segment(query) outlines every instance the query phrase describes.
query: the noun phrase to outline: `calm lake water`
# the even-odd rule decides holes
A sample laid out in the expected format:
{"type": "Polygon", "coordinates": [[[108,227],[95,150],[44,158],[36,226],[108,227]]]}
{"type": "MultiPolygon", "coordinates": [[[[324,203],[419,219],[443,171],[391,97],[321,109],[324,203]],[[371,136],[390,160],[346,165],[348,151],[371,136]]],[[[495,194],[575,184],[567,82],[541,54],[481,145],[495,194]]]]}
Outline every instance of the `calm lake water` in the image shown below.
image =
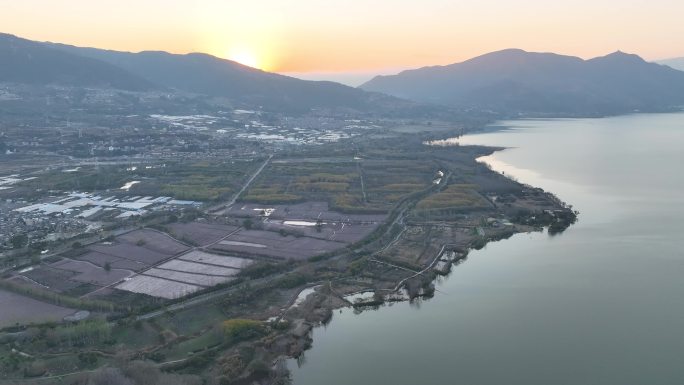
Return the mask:
{"type": "Polygon", "coordinates": [[[417,304],[403,303],[357,314],[348,309],[336,314],[328,327],[314,329],[314,347],[307,352],[301,366],[290,360],[295,385],[318,385],[383,384],[392,385],[441,384],[571,385],[684,384],[684,114],[654,114],[598,119],[517,121],[500,123],[508,130],[467,136],[460,142],[510,147],[485,159],[497,170],[552,192],[581,211],[579,222],[560,236],[552,237],[542,233],[521,234],[470,253],[466,262],[454,268],[451,275],[437,284],[439,291],[433,299],[417,304]]]}

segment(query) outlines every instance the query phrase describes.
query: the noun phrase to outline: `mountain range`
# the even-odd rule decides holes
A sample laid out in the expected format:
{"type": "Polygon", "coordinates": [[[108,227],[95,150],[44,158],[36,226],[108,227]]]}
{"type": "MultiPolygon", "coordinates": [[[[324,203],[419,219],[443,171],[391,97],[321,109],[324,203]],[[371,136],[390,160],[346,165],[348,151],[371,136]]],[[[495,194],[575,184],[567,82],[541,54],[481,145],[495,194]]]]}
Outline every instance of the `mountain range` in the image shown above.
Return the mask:
{"type": "Polygon", "coordinates": [[[139,91],[150,89],[157,87],[148,81],[114,65],[97,60],[79,56],[49,48],[45,44],[15,37],[14,35],[0,34],[0,81],[5,82],[36,85],[55,84],[75,86],[88,86],[109,87],[122,90],[139,91]]]}
{"type": "Polygon", "coordinates": [[[0,82],[39,85],[57,85],[83,87],[99,87],[130,91],[177,91],[227,99],[236,104],[253,107],[263,107],[271,110],[304,111],[316,108],[350,109],[359,111],[400,109],[413,106],[417,104],[385,95],[373,93],[327,81],[308,81],[263,71],[207,54],[195,53],[181,55],[155,51],[146,51],[138,53],[122,52],[31,41],[7,34],[0,34],[0,82]]]}
{"type": "Polygon", "coordinates": [[[684,73],[663,65],[646,62],[640,56],[618,52],[588,60],[550,53],[537,53],[514,49],[508,49],[487,54],[459,63],[443,66],[436,66],[404,71],[396,75],[376,77],[361,86],[364,90],[384,93],[416,101],[434,103],[465,108],[483,108],[506,113],[523,114],[582,115],[605,115],[639,111],[661,111],[684,106],[684,73]]]}
{"type": "Polygon", "coordinates": [[[306,112],[315,109],[413,116],[477,110],[510,116],[530,115],[578,116],[618,114],[635,111],[662,111],[684,106],[684,73],[664,65],[646,62],[638,56],[619,52],[589,60],[549,53],[537,53],[514,49],[494,52],[452,65],[427,67],[402,72],[396,75],[376,77],[357,88],[327,81],[309,81],[255,69],[232,61],[201,53],[175,54],[160,51],[124,52],[32,41],[6,34],[0,34],[0,82],[7,84],[23,84],[38,86],[92,87],[137,92],[177,92],[229,101],[234,106],[260,107],[272,111],[306,112]]]}
{"type": "Polygon", "coordinates": [[[669,66],[672,68],[682,71],[684,71],[684,57],[678,57],[680,58],[675,58],[663,60],[658,61],[657,63],[669,66]]]}

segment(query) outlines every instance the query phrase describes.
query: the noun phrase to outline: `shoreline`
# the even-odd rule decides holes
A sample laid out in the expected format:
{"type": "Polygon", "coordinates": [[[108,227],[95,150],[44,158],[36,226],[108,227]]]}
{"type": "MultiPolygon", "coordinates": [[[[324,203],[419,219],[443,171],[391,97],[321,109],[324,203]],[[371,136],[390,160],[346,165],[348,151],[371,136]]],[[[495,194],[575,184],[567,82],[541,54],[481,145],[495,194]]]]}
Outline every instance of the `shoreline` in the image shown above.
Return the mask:
{"type": "MultiPolygon", "coordinates": [[[[326,308],[325,316],[311,322],[307,322],[305,328],[307,333],[302,333],[303,328],[297,336],[299,349],[295,351],[290,355],[280,355],[274,359],[274,367],[281,366],[286,362],[297,359],[313,346],[314,341],[313,336],[314,329],[329,325],[333,320],[333,311],[345,308],[351,308],[355,311],[376,310],[389,303],[400,302],[410,302],[423,298],[433,298],[436,289],[434,284],[439,277],[448,277],[453,267],[467,260],[470,251],[481,249],[491,242],[496,242],[507,239],[515,235],[533,232],[546,232],[550,235],[562,232],[576,222],[578,213],[573,211],[569,206],[554,194],[528,184],[518,182],[507,175],[501,175],[508,180],[526,189],[541,191],[546,198],[553,202],[556,209],[569,213],[572,217],[572,221],[558,231],[552,232],[553,223],[540,227],[516,227],[508,232],[486,237],[483,244],[481,238],[473,237],[468,243],[467,247],[459,253],[457,258],[449,261],[447,270],[436,271],[434,268],[438,261],[441,261],[450,244],[446,243],[441,244],[440,250],[423,269],[410,276],[399,280],[393,289],[380,289],[369,299],[354,303],[340,303],[336,306],[326,308]],[[406,286],[409,280],[421,278],[421,290],[411,293],[406,286]],[[406,293],[399,297],[393,297],[389,295],[400,293],[403,289],[406,293]],[[378,295],[380,291],[387,294],[386,296],[378,295]]],[[[477,159],[508,149],[508,147],[496,147],[482,146],[492,151],[485,155],[478,156],[475,161],[488,167],[490,172],[500,175],[500,173],[490,168],[488,164],[477,159]]],[[[350,293],[335,291],[331,285],[330,290],[342,300],[351,295],[358,293],[368,293],[374,290],[363,289],[350,293]]],[[[506,130],[506,126],[498,126],[489,132],[506,130]]],[[[307,296],[306,302],[310,297],[321,293],[315,292],[307,296]]],[[[309,286],[299,291],[297,295],[308,288],[313,286],[309,286]]]]}

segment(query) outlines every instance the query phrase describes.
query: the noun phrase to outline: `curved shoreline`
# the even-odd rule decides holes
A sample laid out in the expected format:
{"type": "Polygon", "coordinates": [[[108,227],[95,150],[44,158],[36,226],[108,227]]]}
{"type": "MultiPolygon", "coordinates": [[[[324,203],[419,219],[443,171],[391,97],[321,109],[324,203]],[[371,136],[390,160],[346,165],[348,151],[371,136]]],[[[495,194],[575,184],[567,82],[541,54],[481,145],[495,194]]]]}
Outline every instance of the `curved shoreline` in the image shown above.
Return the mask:
{"type": "MultiPolygon", "coordinates": [[[[367,309],[380,310],[380,306],[387,302],[406,301],[411,301],[415,298],[422,297],[432,297],[435,291],[434,284],[439,276],[448,276],[451,270],[451,263],[446,273],[442,274],[434,272],[434,268],[448,247],[450,243],[442,243],[439,251],[423,269],[398,281],[393,289],[375,289],[376,295],[371,300],[351,305],[347,304],[330,308],[330,316],[323,319],[318,323],[309,325],[306,335],[299,336],[304,342],[301,350],[294,355],[288,356],[280,356],[276,361],[277,365],[282,365],[281,360],[291,360],[296,359],[307,350],[311,348],[314,342],[312,334],[314,328],[327,325],[332,321],[332,310],[348,307],[352,307],[356,309],[367,309]],[[432,273],[425,288],[431,288],[414,296],[410,295],[404,299],[388,299],[381,296],[379,300],[377,296],[378,292],[396,293],[405,288],[406,282],[417,277],[422,277],[428,273],[432,273]]],[[[496,242],[517,234],[528,233],[532,231],[543,231],[552,225],[548,224],[547,226],[532,228],[516,228],[500,237],[487,237],[485,243],[481,244],[474,239],[468,246],[464,253],[455,262],[460,262],[465,260],[472,249],[479,250],[491,242],[496,242]]],[[[573,212],[569,206],[554,194],[520,182],[503,173],[504,177],[526,189],[541,191],[546,198],[553,202],[557,210],[569,213],[572,217],[572,221],[563,230],[573,224],[577,217],[578,212],[573,212]]],[[[494,153],[508,149],[508,147],[487,147],[492,151],[488,154],[477,157],[476,161],[486,166],[491,172],[499,174],[499,172],[493,169],[486,163],[479,159],[493,155],[494,153]]],[[[331,285],[331,291],[342,299],[352,293],[342,294],[333,290],[331,285]]],[[[364,289],[359,292],[369,292],[374,290],[364,289]]],[[[390,243],[382,249],[390,247],[390,243]]]]}

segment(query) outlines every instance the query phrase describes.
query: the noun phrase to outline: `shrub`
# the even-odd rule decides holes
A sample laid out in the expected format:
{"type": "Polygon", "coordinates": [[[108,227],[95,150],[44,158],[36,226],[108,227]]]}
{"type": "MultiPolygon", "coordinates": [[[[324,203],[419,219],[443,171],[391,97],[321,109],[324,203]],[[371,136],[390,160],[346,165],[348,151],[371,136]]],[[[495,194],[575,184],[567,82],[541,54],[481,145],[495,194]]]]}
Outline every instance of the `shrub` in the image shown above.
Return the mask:
{"type": "Polygon", "coordinates": [[[285,276],[277,281],[276,286],[280,288],[291,289],[303,285],[307,283],[307,277],[301,274],[293,273],[294,274],[289,274],[285,276]]]}
{"type": "Polygon", "coordinates": [[[223,322],[223,330],[226,335],[237,340],[242,340],[257,337],[264,334],[265,328],[261,321],[246,319],[231,319],[223,322]]]}

